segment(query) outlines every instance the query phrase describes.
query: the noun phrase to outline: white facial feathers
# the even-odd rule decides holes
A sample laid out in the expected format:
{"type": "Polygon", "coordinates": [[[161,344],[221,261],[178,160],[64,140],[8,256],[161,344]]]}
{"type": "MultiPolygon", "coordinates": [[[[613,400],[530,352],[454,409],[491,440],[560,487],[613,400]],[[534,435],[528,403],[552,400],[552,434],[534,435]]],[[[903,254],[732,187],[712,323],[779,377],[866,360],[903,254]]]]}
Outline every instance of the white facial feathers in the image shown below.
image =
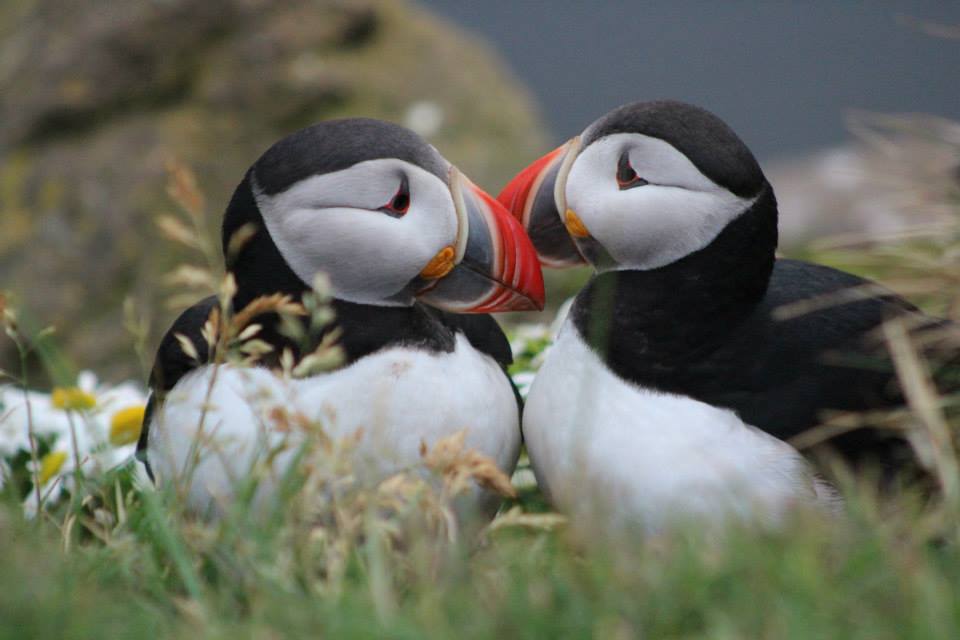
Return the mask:
{"type": "Polygon", "coordinates": [[[752,205],[754,199],[739,197],[715,183],[698,170],[685,155],[663,140],[635,133],[620,133],[607,136],[585,147],[573,163],[566,184],[567,206],[577,214],[589,232],[607,251],[616,262],[615,269],[654,269],[673,262],[708,245],[734,219],[752,205]],[[630,163],[637,175],[650,184],[622,190],[616,181],[618,162],[625,151],[628,155],[630,163]]]}
{"type": "Polygon", "coordinates": [[[398,159],[386,158],[361,162],[339,171],[309,177],[294,184],[285,191],[270,195],[263,194],[253,183],[254,195],[268,231],[284,259],[298,277],[308,284],[321,270],[330,276],[335,297],[355,302],[383,304],[406,286],[443,247],[456,243],[457,218],[450,190],[443,180],[419,167],[398,159]],[[409,195],[409,207],[403,216],[395,217],[379,210],[394,198],[405,179],[409,195]]]}

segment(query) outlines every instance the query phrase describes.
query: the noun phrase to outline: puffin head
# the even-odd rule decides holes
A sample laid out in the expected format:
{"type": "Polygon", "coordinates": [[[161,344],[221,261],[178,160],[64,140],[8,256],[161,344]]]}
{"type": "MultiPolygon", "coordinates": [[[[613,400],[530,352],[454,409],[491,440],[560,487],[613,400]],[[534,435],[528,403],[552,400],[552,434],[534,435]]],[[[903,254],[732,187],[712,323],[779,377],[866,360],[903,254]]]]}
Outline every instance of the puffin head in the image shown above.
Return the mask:
{"type": "MultiPolygon", "coordinates": [[[[771,257],[775,248],[776,208],[769,185],[750,150],[724,122],[704,109],[676,101],[657,101],[626,104],[598,119],[581,134],[524,169],[507,186],[498,198],[526,228],[544,265],[560,267],[590,262],[598,271],[621,270],[653,270],[669,265],[710,245],[725,229],[748,212],[772,218],[773,239],[768,248],[771,257]],[[755,205],[762,200],[762,213],[755,205]]],[[[768,219],[761,225],[767,230],[772,222],[768,219]]]]}
{"type": "Polygon", "coordinates": [[[235,192],[225,216],[223,228],[224,252],[237,279],[239,301],[272,292],[301,293],[321,271],[329,276],[335,298],[360,304],[408,306],[419,300],[442,309],[463,313],[540,309],[544,301],[543,283],[536,253],[521,226],[502,205],[471,182],[418,135],[399,126],[371,119],[343,119],[323,122],[293,133],[275,144],[254,163],[235,192]],[[244,225],[253,223],[255,235],[234,255],[229,255],[230,238],[244,225]]]}

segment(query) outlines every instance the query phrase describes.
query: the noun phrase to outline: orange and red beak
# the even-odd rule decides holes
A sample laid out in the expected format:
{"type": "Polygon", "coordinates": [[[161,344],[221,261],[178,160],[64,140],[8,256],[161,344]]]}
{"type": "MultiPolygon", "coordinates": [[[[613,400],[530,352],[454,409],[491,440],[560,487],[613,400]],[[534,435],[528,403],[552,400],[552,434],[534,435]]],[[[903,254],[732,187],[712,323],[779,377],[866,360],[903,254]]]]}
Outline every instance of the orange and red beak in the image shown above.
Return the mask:
{"type": "Polygon", "coordinates": [[[579,138],[574,139],[543,156],[518,173],[501,192],[498,199],[524,227],[538,254],[540,262],[545,266],[561,268],[582,265],[585,261],[571,237],[575,230],[570,228],[571,222],[565,220],[567,216],[564,192],[567,172],[579,149],[579,138]]]}
{"type": "Polygon", "coordinates": [[[502,311],[542,310],[545,301],[544,284],[536,250],[521,225],[504,206],[452,167],[449,184],[457,211],[459,228],[456,245],[444,249],[425,267],[420,276],[425,282],[417,297],[426,304],[457,313],[488,313],[502,311]]]}

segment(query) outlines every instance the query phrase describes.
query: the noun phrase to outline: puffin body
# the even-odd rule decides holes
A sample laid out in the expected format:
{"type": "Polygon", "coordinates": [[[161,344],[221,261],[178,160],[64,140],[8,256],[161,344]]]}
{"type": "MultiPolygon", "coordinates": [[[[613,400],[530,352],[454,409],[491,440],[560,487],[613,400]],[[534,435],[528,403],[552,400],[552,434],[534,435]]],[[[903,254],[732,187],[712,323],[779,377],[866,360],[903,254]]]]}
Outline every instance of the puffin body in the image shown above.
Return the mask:
{"type": "MultiPolygon", "coordinates": [[[[525,440],[538,480],[560,509],[576,513],[605,502],[613,515],[656,531],[673,517],[740,515],[778,520],[785,510],[801,502],[836,508],[838,497],[786,440],[820,424],[827,411],[877,409],[903,404],[878,328],[886,320],[898,315],[911,325],[933,330],[944,323],[923,316],[910,304],[857,277],[818,265],[775,258],[777,209],[773,191],[749,150],[722,121],[702,109],[673,101],[628,104],[602,117],[578,137],[519,174],[499,198],[526,227],[545,265],[593,264],[597,274],[576,297],[560,335],[531,388],[523,418],[525,440]],[[867,295],[840,297],[854,288],[867,295]]],[[[911,457],[908,444],[876,429],[861,429],[833,439],[829,445],[854,464],[876,464],[893,471],[911,457]]]]}
{"type": "MultiPolygon", "coordinates": [[[[394,342],[358,358],[336,370],[302,379],[285,378],[266,367],[220,365],[208,400],[214,366],[197,367],[178,380],[154,415],[146,445],[151,468],[159,477],[175,477],[195,443],[199,412],[206,403],[209,407],[204,420],[209,438],[216,442],[195,467],[189,490],[189,503],[200,512],[220,508],[215,502],[231,496],[235,479],[244,477],[268,451],[280,451],[273,463],[279,474],[297,454],[307,432],[297,429],[277,430],[277,411],[293,422],[301,418],[323,428],[324,434],[336,441],[359,435],[352,457],[354,475],[363,483],[373,483],[398,471],[419,466],[421,443],[432,444],[462,429],[467,429],[466,446],[487,455],[508,474],[516,465],[520,444],[519,409],[512,385],[503,368],[510,362],[475,347],[462,331],[433,321],[427,325],[432,333],[419,343],[394,342]]],[[[472,497],[482,513],[492,514],[499,502],[494,495],[475,491],[472,497]]],[[[261,501],[271,496],[275,479],[271,473],[258,488],[261,501]]],[[[485,339],[505,339],[497,326],[491,326],[485,339]]]]}
{"type": "Polygon", "coordinates": [[[734,411],[680,394],[664,392],[627,381],[613,372],[570,322],[564,326],[531,387],[524,410],[523,425],[526,444],[538,483],[554,506],[584,522],[599,519],[618,525],[642,525],[656,532],[671,522],[694,518],[717,519],[731,514],[748,518],[760,511],[766,516],[779,519],[787,507],[800,502],[834,504],[834,491],[812,474],[802,456],[788,444],[740,419],[734,411]]]}
{"type": "MultiPolygon", "coordinates": [[[[466,445],[488,455],[507,474],[514,468],[520,447],[519,409],[514,389],[505,369],[511,360],[508,341],[488,312],[542,307],[543,287],[535,253],[519,224],[492,198],[473,185],[415,134],[396,126],[372,120],[354,119],[321,123],[278,142],[255,163],[237,189],[224,217],[223,236],[227,265],[238,283],[231,307],[237,312],[259,297],[279,293],[300,301],[318,272],[329,275],[335,319],[305,347],[285,335],[275,314],[262,314],[253,321],[261,326],[257,336],[273,348],[259,366],[242,366],[215,358],[200,331],[218,301],[210,297],[184,312],[161,342],[151,379],[152,393],[138,452],[157,479],[188,482],[189,505],[198,512],[217,512],[232,499],[237,483],[255,463],[270,459],[270,474],[258,485],[256,500],[269,500],[276,480],[285,473],[312,425],[334,440],[356,436],[351,468],[359,481],[374,482],[420,463],[420,448],[466,429],[466,445]],[[280,354],[287,349],[297,360],[310,351],[334,330],[344,359],[337,369],[294,380],[276,370],[280,354]],[[257,230],[238,253],[229,256],[230,238],[246,224],[257,230]],[[191,359],[180,345],[184,338],[192,342],[200,357],[191,359]]],[[[493,495],[477,490],[457,507],[491,513],[499,502],[493,495]]]]}

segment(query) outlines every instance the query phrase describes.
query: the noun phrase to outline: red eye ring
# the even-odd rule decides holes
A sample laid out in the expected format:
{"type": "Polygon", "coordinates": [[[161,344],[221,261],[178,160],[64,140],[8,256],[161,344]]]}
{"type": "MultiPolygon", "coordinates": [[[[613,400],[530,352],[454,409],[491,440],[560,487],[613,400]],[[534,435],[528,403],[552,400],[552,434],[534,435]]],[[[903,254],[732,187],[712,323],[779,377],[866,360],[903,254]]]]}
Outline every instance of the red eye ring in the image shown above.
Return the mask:
{"type": "Polygon", "coordinates": [[[409,208],[409,194],[398,191],[398,192],[388,205],[389,208],[399,213],[406,213],[409,208]]]}
{"type": "Polygon", "coordinates": [[[404,177],[396,193],[387,204],[380,208],[380,210],[394,217],[400,217],[407,213],[411,201],[407,179],[404,177]]]}
{"type": "Polygon", "coordinates": [[[638,175],[631,165],[628,152],[624,150],[619,157],[616,175],[618,187],[623,190],[648,184],[648,181],[638,175]]]}

